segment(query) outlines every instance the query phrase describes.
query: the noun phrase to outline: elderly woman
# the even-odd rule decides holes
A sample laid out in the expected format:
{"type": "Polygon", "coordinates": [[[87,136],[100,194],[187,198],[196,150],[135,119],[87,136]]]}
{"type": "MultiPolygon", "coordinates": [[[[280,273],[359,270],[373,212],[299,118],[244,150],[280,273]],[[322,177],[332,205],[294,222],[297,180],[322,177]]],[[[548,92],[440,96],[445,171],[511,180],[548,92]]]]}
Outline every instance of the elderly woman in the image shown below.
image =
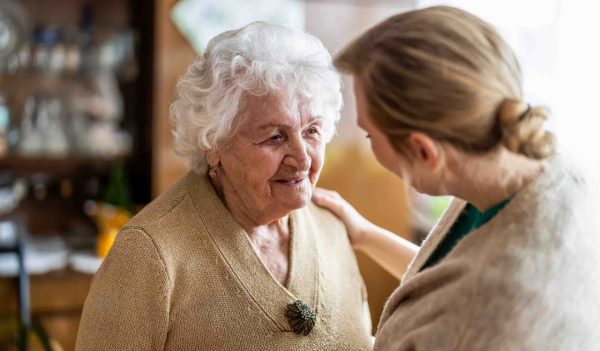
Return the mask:
{"type": "MultiPolygon", "coordinates": [[[[493,27],[469,13],[451,7],[435,7],[397,15],[369,30],[346,48],[336,60],[337,66],[353,75],[359,126],[368,133],[374,154],[381,164],[410,183],[416,190],[433,195],[451,195],[457,197],[415,256],[399,287],[387,302],[375,342],[375,350],[598,350],[600,341],[600,196],[597,175],[555,149],[554,137],[543,126],[549,114],[547,109],[523,101],[520,69],[515,56],[493,27]]],[[[414,247],[368,222],[333,192],[315,192],[315,201],[332,209],[346,222],[353,244],[378,260],[399,277],[416,251],[414,247]]]]}
{"type": "Polygon", "coordinates": [[[121,231],[112,249],[95,277],[85,305],[77,342],[78,350],[367,350],[373,346],[364,285],[343,224],[332,214],[311,204],[310,199],[323,165],[325,144],[332,138],[341,103],[339,76],[333,68],[330,56],[318,39],[302,32],[264,23],[253,23],[241,29],[222,33],[210,41],[202,58],[193,64],[177,85],[178,99],[172,104],[172,119],[177,154],[189,160],[191,171],[134,217],[121,231]]]}

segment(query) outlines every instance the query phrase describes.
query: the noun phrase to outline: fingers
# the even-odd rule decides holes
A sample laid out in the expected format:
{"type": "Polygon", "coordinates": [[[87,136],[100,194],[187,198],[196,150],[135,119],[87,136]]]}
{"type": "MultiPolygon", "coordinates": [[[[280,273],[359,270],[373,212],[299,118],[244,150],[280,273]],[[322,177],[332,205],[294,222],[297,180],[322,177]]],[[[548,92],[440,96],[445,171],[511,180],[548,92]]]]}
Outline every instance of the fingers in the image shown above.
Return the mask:
{"type": "Polygon", "coordinates": [[[337,192],[321,188],[315,188],[313,192],[313,196],[312,197],[313,201],[319,205],[324,204],[333,204],[337,202],[341,202],[342,200],[341,196],[337,192]]]}
{"type": "Polygon", "coordinates": [[[342,199],[340,195],[335,191],[318,187],[316,188],[315,188],[313,192],[313,196],[318,198],[320,199],[324,198],[333,199],[342,199]]]}
{"type": "Polygon", "coordinates": [[[316,188],[313,192],[313,202],[322,207],[325,207],[339,216],[343,216],[344,208],[346,204],[345,200],[340,196],[337,192],[321,188],[316,188]]]}

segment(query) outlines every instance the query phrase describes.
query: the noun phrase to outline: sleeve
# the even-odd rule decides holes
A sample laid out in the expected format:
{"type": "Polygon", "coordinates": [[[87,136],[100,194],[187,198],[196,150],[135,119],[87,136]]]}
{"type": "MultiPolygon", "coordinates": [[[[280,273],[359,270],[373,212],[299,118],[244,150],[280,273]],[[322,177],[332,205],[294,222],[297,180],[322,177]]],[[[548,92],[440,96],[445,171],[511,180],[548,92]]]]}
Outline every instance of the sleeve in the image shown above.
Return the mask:
{"type": "Polygon", "coordinates": [[[142,230],[129,228],[121,231],[99,270],[94,277],[83,311],[76,343],[76,350],[162,350],[166,340],[169,322],[169,281],[163,261],[152,239],[142,230]]]}
{"type": "Polygon", "coordinates": [[[420,273],[409,280],[397,290],[393,294],[387,302],[376,337],[375,350],[393,351],[409,350],[413,351],[432,350],[454,350],[463,328],[464,317],[469,312],[460,308],[465,306],[465,300],[469,299],[471,294],[463,283],[465,272],[459,267],[444,267],[440,264],[420,273]]]}

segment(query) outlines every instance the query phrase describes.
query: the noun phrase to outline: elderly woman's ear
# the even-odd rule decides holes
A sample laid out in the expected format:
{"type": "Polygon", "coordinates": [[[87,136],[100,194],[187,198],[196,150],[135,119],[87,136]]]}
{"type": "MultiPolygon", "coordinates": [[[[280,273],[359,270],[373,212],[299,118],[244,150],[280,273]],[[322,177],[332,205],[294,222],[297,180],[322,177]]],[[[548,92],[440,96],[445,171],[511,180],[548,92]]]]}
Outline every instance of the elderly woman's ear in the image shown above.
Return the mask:
{"type": "Polygon", "coordinates": [[[205,155],[208,167],[208,174],[211,179],[215,179],[217,175],[217,169],[219,165],[220,161],[220,157],[218,152],[216,150],[213,150],[205,152],[205,155]]]}
{"type": "Polygon", "coordinates": [[[209,169],[212,168],[217,167],[220,161],[220,157],[218,151],[214,150],[210,150],[205,152],[206,159],[209,169]]]}

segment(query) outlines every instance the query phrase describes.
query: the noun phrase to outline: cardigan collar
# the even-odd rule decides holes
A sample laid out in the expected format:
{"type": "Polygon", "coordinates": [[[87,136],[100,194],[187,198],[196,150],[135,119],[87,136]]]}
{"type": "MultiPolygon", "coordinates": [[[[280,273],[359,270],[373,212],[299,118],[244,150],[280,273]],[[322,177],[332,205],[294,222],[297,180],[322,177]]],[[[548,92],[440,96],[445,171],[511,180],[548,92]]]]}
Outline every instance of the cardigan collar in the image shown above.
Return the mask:
{"type": "Polygon", "coordinates": [[[444,238],[468,202],[460,199],[456,198],[452,200],[450,205],[442,217],[426,238],[415,257],[414,257],[401,281],[401,286],[408,280],[420,271],[423,266],[444,238]]]}
{"type": "Polygon", "coordinates": [[[316,311],[319,303],[319,266],[314,224],[310,219],[307,210],[303,209],[292,212],[290,218],[291,242],[287,286],[281,285],[267,269],[255,250],[248,235],[227,209],[213,188],[207,176],[202,176],[190,171],[186,176],[185,181],[200,218],[223,260],[228,267],[233,277],[249,295],[252,299],[277,327],[281,331],[287,332],[291,330],[285,314],[288,305],[300,299],[316,311]]]}

